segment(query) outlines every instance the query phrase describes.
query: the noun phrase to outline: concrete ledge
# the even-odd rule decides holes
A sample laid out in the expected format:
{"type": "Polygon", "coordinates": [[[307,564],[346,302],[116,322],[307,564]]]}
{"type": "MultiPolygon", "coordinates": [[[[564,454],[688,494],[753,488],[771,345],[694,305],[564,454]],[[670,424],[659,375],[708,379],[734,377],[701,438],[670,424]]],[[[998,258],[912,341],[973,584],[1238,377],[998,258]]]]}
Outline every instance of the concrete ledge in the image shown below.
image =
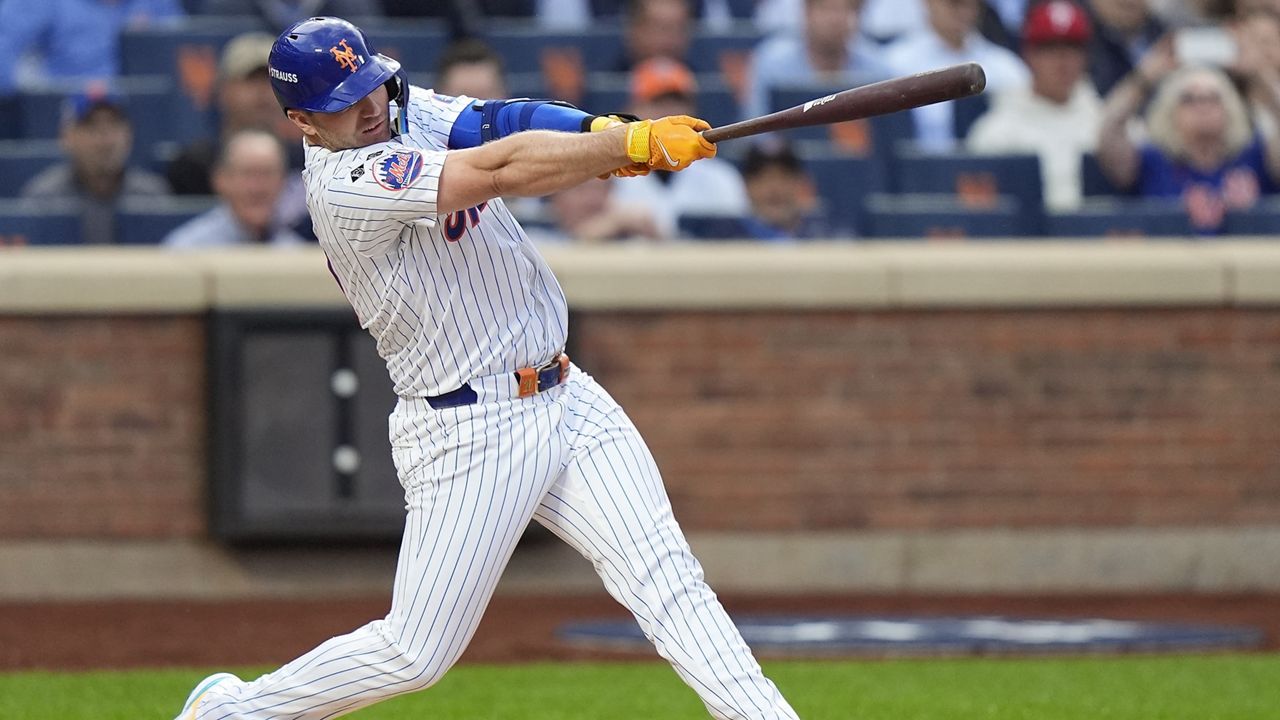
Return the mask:
{"type": "Polygon", "coordinates": [[[966,243],[962,245],[921,247],[914,251],[903,247],[878,250],[890,254],[894,280],[893,305],[906,307],[989,306],[1215,305],[1228,301],[1227,273],[1221,259],[1185,243],[1080,243],[1007,244],[966,243]]]}
{"type": "Polygon", "coordinates": [[[187,313],[207,309],[208,297],[204,274],[198,266],[178,256],[148,248],[9,248],[0,250],[0,312],[21,314],[64,313],[187,313]]]}
{"type": "MultiPolygon", "coordinates": [[[[589,310],[735,310],[837,308],[1140,306],[1192,306],[1271,305],[1280,303],[1280,245],[1268,243],[1108,242],[1034,242],[986,243],[974,241],[960,245],[909,243],[811,243],[796,245],[741,244],[579,247],[549,247],[544,250],[574,307],[589,310]]],[[[318,247],[284,250],[255,248],[193,253],[137,248],[65,249],[31,248],[0,250],[0,313],[190,313],[217,307],[347,307],[318,247]]]]}
{"type": "Polygon", "coordinates": [[[1253,241],[1225,243],[1216,248],[1221,255],[1226,266],[1230,268],[1231,296],[1237,305],[1274,305],[1280,302],[1280,242],[1275,238],[1259,238],[1253,241]]]}
{"type": "MultiPolygon", "coordinates": [[[[708,581],[718,591],[761,593],[931,593],[1214,592],[1280,591],[1280,527],[1237,528],[962,530],[921,533],[705,533],[690,535],[690,543],[705,568],[708,581]]],[[[206,542],[53,542],[0,542],[0,601],[129,598],[205,598],[363,596],[389,594],[394,575],[396,549],[232,551],[206,542]]],[[[602,589],[591,564],[554,538],[539,542],[521,544],[497,590],[504,594],[584,593],[602,589]]]]}
{"type": "Polygon", "coordinates": [[[187,256],[208,279],[208,306],[225,308],[248,308],[280,306],[317,307],[347,307],[347,302],[335,280],[328,270],[324,254],[316,248],[251,248],[229,253],[222,251],[204,251],[187,256]]]}
{"type": "Polygon", "coordinates": [[[868,255],[848,245],[816,244],[801,246],[776,246],[764,244],[720,243],[713,245],[691,245],[573,248],[545,248],[545,254],[573,307],[592,310],[637,309],[739,309],[853,307],[886,308],[890,301],[890,275],[887,257],[868,255]]]}

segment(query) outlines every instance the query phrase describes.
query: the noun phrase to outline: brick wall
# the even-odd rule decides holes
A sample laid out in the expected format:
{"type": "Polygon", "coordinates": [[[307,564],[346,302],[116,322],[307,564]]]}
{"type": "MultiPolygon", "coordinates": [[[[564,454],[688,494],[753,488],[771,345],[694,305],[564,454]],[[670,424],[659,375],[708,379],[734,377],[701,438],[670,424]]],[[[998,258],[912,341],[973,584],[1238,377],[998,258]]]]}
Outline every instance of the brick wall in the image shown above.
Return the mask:
{"type": "Polygon", "coordinates": [[[1199,310],[978,311],[776,314],[580,314],[575,317],[581,360],[607,385],[644,433],[660,463],[681,523],[696,529],[900,528],[1224,525],[1280,522],[1280,311],[1199,310]]]}
{"type": "Polygon", "coordinates": [[[158,538],[200,535],[204,532],[205,421],[203,321],[197,317],[71,318],[0,317],[0,538],[128,537],[158,538]]]}
{"type": "MultiPolygon", "coordinates": [[[[1280,310],[1132,310],[740,313],[575,313],[576,359],[605,383],[643,430],[662,468],[680,520],[690,530],[1134,526],[1211,526],[1280,523],[1280,310]]],[[[114,537],[159,538],[203,535],[205,458],[204,329],[199,316],[128,318],[0,318],[0,538],[114,537]]]]}

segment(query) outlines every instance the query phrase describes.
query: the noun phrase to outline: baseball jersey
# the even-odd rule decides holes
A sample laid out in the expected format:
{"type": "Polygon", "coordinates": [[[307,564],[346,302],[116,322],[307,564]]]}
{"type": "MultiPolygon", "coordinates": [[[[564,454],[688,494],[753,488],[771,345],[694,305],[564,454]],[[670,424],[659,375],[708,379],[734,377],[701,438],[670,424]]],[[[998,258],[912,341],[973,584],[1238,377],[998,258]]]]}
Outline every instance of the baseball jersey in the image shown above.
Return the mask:
{"type": "Polygon", "coordinates": [[[435,396],[458,388],[468,380],[544,364],[563,348],[567,335],[567,305],[562,291],[550,269],[500,199],[441,216],[437,211],[437,192],[453,123],[475,99],[442,95],[414,86],[410,93],[407,133],[386,142],[336,152],[308,144],[303,174],[314,228],[334,275],[364,328],[373,335],[398,395],[405,397],[435,396]]]}

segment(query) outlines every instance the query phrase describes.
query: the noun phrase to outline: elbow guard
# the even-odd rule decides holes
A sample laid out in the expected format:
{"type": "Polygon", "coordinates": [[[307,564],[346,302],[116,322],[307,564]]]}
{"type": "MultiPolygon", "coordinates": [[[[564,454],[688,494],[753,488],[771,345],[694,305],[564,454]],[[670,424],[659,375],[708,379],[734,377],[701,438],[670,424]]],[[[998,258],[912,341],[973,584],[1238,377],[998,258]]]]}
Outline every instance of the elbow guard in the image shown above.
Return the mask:
{"type": "Polygon", "coordinates": [[[458,116],[450,132],[450,148],[474,147],[524,130],[537,129],[554,130],[568,132],[582,132],[589,129],[592,116],[565,102],[540,100],[514,99],[478,101],[458,116]]]}

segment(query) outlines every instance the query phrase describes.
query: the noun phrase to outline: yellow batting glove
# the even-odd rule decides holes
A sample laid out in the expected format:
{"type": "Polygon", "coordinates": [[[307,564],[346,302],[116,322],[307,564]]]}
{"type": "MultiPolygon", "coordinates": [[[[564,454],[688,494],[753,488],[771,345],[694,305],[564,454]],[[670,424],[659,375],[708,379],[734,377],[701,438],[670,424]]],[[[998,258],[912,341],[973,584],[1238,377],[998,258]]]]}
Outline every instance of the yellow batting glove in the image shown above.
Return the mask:
{"type": "MultiPolygon", "coordinates": [[[[602,180],[611,175],[618,177],[632,177],[642,175],[647,175],[650,171],[648,164],[638,162],[615,170],[611,173],[600,176],[602,180]]],[[[590,123],[590,132],[598,132],[622,125],[625,123],[616,115],[596,116],[590,123]]]]}
{"type": "Polygon", "coordinates": [[[683,170],[696,160],[714,157],[717,149],[715,145],[701,137],[700,131],[709,129],[710,125],[703,120],[682,115],[661,118],[653,121],[647,120],[628,124],[626,140],[628,156],[635,163],[645,162],[650,168],[673,171],[683,170]]]}

